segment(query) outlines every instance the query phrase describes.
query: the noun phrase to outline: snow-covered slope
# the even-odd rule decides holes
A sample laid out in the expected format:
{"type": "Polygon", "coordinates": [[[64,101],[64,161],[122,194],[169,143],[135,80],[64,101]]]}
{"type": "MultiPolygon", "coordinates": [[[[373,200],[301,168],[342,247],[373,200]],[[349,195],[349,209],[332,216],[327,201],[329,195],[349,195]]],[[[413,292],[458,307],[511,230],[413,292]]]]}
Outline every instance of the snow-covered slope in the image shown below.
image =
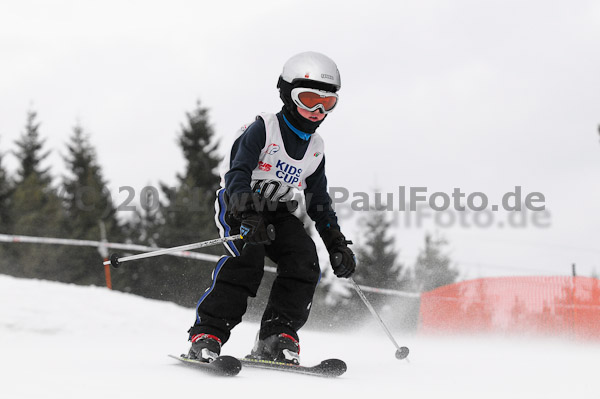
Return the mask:
{"type": "MultiPolygon", "coordinates": [[[[600,357],[600,345],[575,343],[553,340],[519,340],[471,338],[424,338],[397,335],[395,339],[411,348],[410,362],[395,360],[394,347],[376,324],[337,335],[308,331],[301,331],[302,363],[310,364],[328,357],[340,357],[348,363],[348,372],[340,379],[326,379],[245,368],[235,379],[214,377],[180,366],[166,355],[184,353],[188,347],[186,330],[193,319],[193,310],[96,287],[82,287],[43,281],[18,279],[0,275],[0,398],[213,398],[363,398],[367,397],[432,398],[594,398],[600,396],[600,381],[597,377],[597,362],[600,357]]],[[[235,329],[232,339],[224,348],[223,353],[238,356],[246,354],[252,345],[257,325],[244,322],[235,329]]]]}

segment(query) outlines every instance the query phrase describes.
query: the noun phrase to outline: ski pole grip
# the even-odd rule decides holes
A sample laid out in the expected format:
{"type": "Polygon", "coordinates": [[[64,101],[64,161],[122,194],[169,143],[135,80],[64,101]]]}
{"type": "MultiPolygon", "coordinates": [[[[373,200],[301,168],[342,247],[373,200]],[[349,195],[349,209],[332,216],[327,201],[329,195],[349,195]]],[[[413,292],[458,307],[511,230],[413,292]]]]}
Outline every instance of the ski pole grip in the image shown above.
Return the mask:
{"type": "Polygon", "coordinates": [[[336,267],[341,264],[342,260],[342,254],[338,252],[333,255],[333,266],[336,267]]]}
{"type": "Polygon", "coordinates": [[[113,253],[109,258],[111,266],[116,269],[120,266],[119,257],[117,253],[113,253]]]}
{"type": "Polygon", "coordinates": [[[267,235],[270,241],[271,239],[271,241],[275,240],[276,235],[274,226],[271,224],[269,224],[266,228],[267,235]]]}

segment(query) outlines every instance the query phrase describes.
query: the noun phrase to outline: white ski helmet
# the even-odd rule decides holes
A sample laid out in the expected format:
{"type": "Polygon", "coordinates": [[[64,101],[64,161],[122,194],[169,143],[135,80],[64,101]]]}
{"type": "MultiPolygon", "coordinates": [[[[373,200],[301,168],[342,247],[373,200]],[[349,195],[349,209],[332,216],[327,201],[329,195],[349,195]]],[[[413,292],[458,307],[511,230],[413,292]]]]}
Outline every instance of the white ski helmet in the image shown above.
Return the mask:
{"type": "Polygon", "coordinates": [[[341,88],[341,79],[339,71],[335,62],[323,54],[309,51],[297,54],[290,58],[284,65],[280,78],[284,81],[291,84],[298,80],[318,82],[330,85],[337,91],[341,88]]]}

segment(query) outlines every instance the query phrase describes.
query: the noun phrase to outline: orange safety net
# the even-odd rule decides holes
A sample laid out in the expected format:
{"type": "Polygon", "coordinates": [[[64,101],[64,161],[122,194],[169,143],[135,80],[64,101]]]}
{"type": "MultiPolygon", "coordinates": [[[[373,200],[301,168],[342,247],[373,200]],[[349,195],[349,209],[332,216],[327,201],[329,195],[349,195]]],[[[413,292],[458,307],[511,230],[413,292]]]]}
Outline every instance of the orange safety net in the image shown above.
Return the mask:
{"type": "Polygon", "coordinates": [[[600,280],[586,277],[495,277],[472,280],[441,287],[422,294],[421,298],[419,331],[427,333],[444,332],[444,333],[497,332],[517,333],[530,332],[557,335],[568,335],[586,339],[600,339],[600,280]]]}

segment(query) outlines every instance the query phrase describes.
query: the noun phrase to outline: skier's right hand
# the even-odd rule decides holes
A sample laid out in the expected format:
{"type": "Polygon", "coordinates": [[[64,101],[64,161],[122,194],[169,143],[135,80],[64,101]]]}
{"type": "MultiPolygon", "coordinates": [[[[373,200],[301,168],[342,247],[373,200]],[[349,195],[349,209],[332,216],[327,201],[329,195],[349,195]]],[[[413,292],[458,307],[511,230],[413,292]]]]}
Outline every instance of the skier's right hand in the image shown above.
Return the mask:
{"type": "Polygon", "coordinates": [[[254,211],[247,211],[242,214],[242,219],[240,228],[240,232],[243,240],[249,244],[264,244],[268,245],[271,241],[265,218],[261,214],[254,211]]]}
{"type": "Polygon", "coordinates": [[[228,200],[228,210],[235,219],[241,222],[240,231],[243,240],[249,244],[268,244],[275,239],[274,227],[268,224],[261,212],[265,206],[265,200],[260,197],[257,193],[251,193],[245,192],[231,195],[228,200]]]}

